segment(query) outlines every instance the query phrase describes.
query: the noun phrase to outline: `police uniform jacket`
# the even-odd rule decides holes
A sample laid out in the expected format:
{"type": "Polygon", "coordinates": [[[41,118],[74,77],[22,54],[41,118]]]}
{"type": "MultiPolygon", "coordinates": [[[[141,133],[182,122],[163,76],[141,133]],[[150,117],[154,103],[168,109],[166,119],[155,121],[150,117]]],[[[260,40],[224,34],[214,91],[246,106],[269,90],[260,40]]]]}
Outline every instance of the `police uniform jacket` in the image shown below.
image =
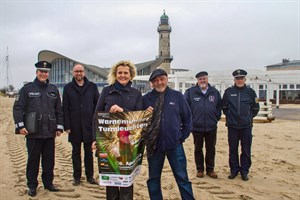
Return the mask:
{"type": "MultiPolygon", "coordinates": [[[[191,112],[189,106],[184,97],[180,92],[167,87],[165,95],[164,100],[163,108],[161,116],[160,127],[156,147],[156,151],[162,152],[176,148],[180,143],[184,142],[186,138],[190,135],[190,133],[192,126],[192,117],[191,112]]],[[[146,110],[149,106],[154,107],[155,102],[159,94],[154,89],[148,93],[143,96],[143,106],[146,110]]]]}
{"type": "Polygon", "coordinates": [[[34,81],[29,83],[22,87],[19,93],[19,98],[15,102],[13,108],[13,115],[16,127],[16,133],[18,133],[21,128],[24,128],[24,117],[25,113],[36,112],[37,114],[37,133],[28,134],[26,137],[31,138],[51,138],[55,137],[55,132],[58,130],[63,131],[63,114],[62,110],[61,101],[58,89],[53,85],[48,83],[42,83],[36,78],[34,81]]]}
{"type": "Polygon", "coordinates": [[[220,119],[221,115],[222,106],[222,102],[220,94],[217,89],[216,89],[209,84],[208,83],[208,88],[206,93],[204,94],[201,90],[201,88],[197,85],[190,88],[186,91],[184,95],[191,109],[192,114],[193,126],[192,130],[195,131],[201,131],[208,132],[216,129],[217,127],[218,120],[220,119]]]}
{"type": "Polygon", "coordinates": [[[93,137],[92,130],[92,124],[93,116],[97,102],[99,97],[99,93],[97,87],[95,83],[91,82],[84,76],[84,84],[82,87],[77,84],[74,77],[71,82],[67,84],[64,88],[63,97],[64,124],[65,130],[72,130],[68,137],[69,142],[73,142],[77,143],[84,142],[92,142],[93,137]]]}
{"type": "Polygon", "coordinates": [[[223,98],[223,111],[226,116],[226,126],[239,129],[252,127],[253,123],[253,119],[257,114],[259,110],[259,103],[256,95],[253,89],[250,88],[245,85],[244,86],[240,88],[236,86],[233,86],[225,90],[225,92],[223,98]]]}

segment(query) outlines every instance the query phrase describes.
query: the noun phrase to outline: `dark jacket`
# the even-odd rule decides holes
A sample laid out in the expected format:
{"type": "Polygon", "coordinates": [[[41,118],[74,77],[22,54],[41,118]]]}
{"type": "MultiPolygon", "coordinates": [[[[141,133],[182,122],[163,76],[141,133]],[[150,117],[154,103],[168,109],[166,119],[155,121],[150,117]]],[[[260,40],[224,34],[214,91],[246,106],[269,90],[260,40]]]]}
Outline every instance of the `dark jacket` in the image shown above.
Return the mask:
{"type": "Polygon", "coordinates": [[[105,87],[102,92],[100,96],[99,100],[97,104],[96,111],[101,111],[108,112],[112,106],[116,104],[117,105],[124,109],[124,111],[133,111],[142,110],[142,96],[140,91],[132,87],[131,86],[131,82],[124,87],[120,89],[116,89],[115,84],[105,87]]]}
{"type": "MultiPolygon", "coordinates": [[[[185,141],[185,140],[190,134],[192,123],[191,111],[183,95],[178,91],[176,91],[167,87],[167,90],[165,95],[163,109],[161,118],[160,127],[156,147],[156,151],[164,151],[176,148],[180,143],[185,141]]],[[[158,93],[153,89],[152,91],[143,96],[143,106],[146,110],[149,106],[154,107],[155,102],[157,97],[158,97],[158,93]]]]}
{"type": "Polygon", "coordinates": [[[259,102],[254,90],[250,88],[245,85],[245,86],[241,88],[234,86],[231,87],[226,89],[224,94],[223,97],[223,111],[226,116],[226,126],[233,128],[241,129],[244,128],[249,128],[253,126],[253,119],[257,114],[259,110],[259,102]]]}
{"type": "MultiPolygon", "coordinates": [[[[128,83],[125,87],[119,88],[118,85],[120,85],[116,82],[115,84],[104,87],[102,91],[96,107],[95,111],[98,111],[109,112],[110,108],[115,104],[119,106],[125,110],[123,111],[133,111],[142,110],[142,96],[140,91],[135,88],[131,87],[131,82],[128,83]]],[[[95,131],[93,131],[94,133],[94,141],[96,137],[95,135],[95,131]]]]}
{"type": "Polygon", "coordinates": [[[99,93],[97,87],[95,83],[91,82],[84,76],[84,85],[80,88],[73,77],[73,80],[64,87],[63,98],[64,123],[65,130],[71,129],[71,133],[69,133],[69,142],[92,142],[93,138],[92,129],[92,122],[95,108],[99,97],[99,93]]]}
{"type": "Polygon", "coordinates": [[[213,130],[217,128],[217,123],[221,116],[222,104],[222,102],[220,94],[218,90],[213,87],[212,88],[210,84],[208,84],[208,88],[206,94],[203,94],[200,87],[197,85],[190,88],[186,91],[184,95],[191,109],[193,122],[193,126],[192,130],[195,131],[199,131],[208,132],[213,130]]]}
{"type": "Polygon", "coordinates": [[[27,84],[22,87],[19,93],[19,98],[17,98],[14,104],[13,109],[13,115],[16,126],[16,133],[18,133],[20,129],[24,128],[24,117],[25,113],[36,112],[38,120],[37,123],[37,133],[33,133],[26,136],[28,138],[53,138],[57,135],[54,133],[58,130],[63,131],[63,114],[62,110],[61,101],[58,89],[53,85],[48,83],[42,83],[36,78],[34,81],[27,84]]]}

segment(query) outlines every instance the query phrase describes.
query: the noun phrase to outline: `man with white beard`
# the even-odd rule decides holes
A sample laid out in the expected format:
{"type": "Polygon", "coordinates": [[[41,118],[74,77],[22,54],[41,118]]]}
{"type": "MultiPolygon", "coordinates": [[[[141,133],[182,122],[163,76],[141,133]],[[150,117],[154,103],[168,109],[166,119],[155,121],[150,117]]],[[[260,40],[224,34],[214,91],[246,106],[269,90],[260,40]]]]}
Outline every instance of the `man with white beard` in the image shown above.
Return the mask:
{"type": "Polygon", "coordinates": [[[193,127],[192,130],[194,141],[194,155],[196,166],[197,174],[196,176],[200,178],[204,177],[204,170],[206,170],[206,174],[210,177],[216,179],[218,174],[214,171],[215,159],[215,149],[217,134],[217,123],[221,116],[222,103],[220,94],[218,90],[217,90],[208,83],[208,74],[206,71],[202,71],[195,75],[197,79],[197,84],[186,91],[184,95],[190,107],[192,114],[193,127]],[[204,140],[205,142],[206,153],[205,158],[205,168],[204,163],[203,146],[204,140]]]}

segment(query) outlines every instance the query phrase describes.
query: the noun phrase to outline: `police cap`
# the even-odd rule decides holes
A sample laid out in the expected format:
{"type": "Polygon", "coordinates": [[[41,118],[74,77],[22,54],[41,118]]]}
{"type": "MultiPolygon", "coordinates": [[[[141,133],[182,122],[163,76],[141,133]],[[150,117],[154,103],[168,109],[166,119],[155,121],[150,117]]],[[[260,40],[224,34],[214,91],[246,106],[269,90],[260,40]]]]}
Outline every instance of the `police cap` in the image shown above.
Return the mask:
{"type": "Polygon", "coordinates": [[[247,73],[246,71],[241,69],[238,69],[236,70],[231,74],[236,78],[237,77],[244,77],[248,74],[247,73]]]}
{"type": "Polygon", "coordinates": [[[50,71],[51,67],[52,67],[51,63],[50,63],[46,61],[40,61],[36,63],[35,66],[38,70],[50,71]]]}
{"type": "Polygon", "coordinates": [[[159,69],[155,69],[150,75],[149,81],[151,81],[155,78],[159,76],[166,75],[167,77],[167,73],[162,69],[158,68],[159,69]]]}
{"type": "Polygon", "coordinates": [[[205,71],[202,71],[198,73],[195,75],[196,78],[204,76],[207,76],[209,74],[205,71]]]}

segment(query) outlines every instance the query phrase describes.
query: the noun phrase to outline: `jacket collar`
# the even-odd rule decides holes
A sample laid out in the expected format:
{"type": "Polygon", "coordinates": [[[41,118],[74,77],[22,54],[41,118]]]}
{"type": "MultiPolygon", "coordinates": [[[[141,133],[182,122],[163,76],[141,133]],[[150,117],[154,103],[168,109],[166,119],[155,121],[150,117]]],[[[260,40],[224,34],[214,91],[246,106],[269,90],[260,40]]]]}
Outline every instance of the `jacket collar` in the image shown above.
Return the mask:
{"type": "Polygon", "coordinates": [[[120,83],[116,82],[114,84],[110,85],[110,93],[124,91],[129,92],[127,91],[131,91],[130,90],[132,83],[130,80],[129,82],[126,86],[122,86],[120,83]]]}
{"type": "Polygon", "coordinates": [[[47,78],[46,83],[41,82],[36,78],[35,77],[34,83],[38,85],[38,86],[45,87],[49,84],[49,80],[47,78]]]}
{"type": "MultiPolygon", "coordinates": [[[[201,90],[201,89],[198,85],[197,83],[194,87],[196,92],[198,93],[199,92],[204,95],[201,90]]],[[[212,88],[210,84],[208,82],[208,86],[206,94],[208,94],[211,90],[212,88]]]]}
{"type": "MultiPolygon", "coordinates": [[[[79,92],[80,92],[79,86],[80,88],[81,86],[78,85],[74,77],[73,78],[71,83],[75,90],[79,92]]],[[[86,92],[85,91],[90,82],[84,75],[84,83],[82,87],[83,89],[82,92],[86,92]]]]}

